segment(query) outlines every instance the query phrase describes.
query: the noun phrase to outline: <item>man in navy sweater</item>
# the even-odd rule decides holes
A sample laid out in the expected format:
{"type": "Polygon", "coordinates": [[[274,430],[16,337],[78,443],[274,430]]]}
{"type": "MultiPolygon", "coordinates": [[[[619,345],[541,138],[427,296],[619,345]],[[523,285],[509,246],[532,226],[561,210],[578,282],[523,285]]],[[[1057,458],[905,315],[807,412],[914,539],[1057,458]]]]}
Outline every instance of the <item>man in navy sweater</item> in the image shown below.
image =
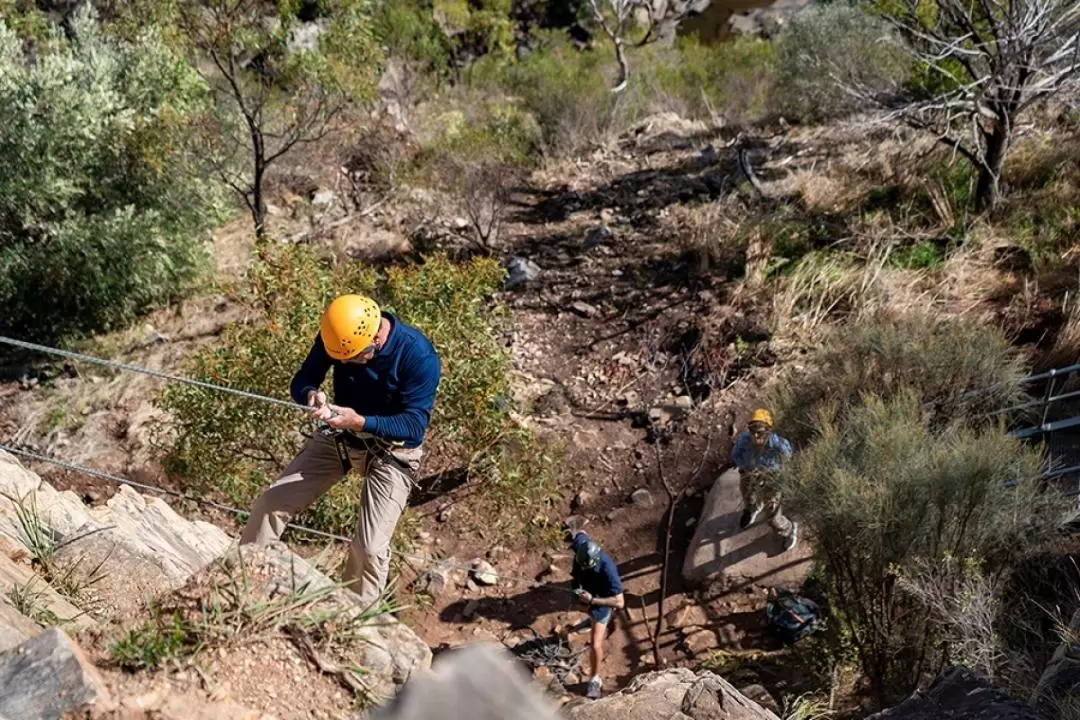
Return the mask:
{"type": "Polygon", "coordinates": [[[293,399],[312,408],[312,419],[323,422],[336,436],[316,431],[280,477],[257,498],[240,542],[265,544],[279,538],[291,516],[306,509],[355,467],[364,477],[357,530],[350,547],[344,579],[366,607],[376,601],[385,588],[389,567],[391,537],[408,499],[423,452],[422,447],[441,376],[441,365],[433,345],[420,331],[381,309],[371,298],[359,295],[344,295],[334,299],[321,318],[319,336],[290,384],[293,399]],[[320,388],[332,367],[334,405],[320,388]]]}
{"type": "Polygon", "coordinates": [[[590,651],[592,676],[587,688],[587,696],[594,699],[600,697],[602,686],[600,668],[603,660],[604,642],[611,617],[615,609],[624,607],[624,590],[616,563],[601,547],[584,532],[577,532],[570,543],[575,556],[572,565],[572,587],[582,603],[588,606],[591,623],[590,651]]]}

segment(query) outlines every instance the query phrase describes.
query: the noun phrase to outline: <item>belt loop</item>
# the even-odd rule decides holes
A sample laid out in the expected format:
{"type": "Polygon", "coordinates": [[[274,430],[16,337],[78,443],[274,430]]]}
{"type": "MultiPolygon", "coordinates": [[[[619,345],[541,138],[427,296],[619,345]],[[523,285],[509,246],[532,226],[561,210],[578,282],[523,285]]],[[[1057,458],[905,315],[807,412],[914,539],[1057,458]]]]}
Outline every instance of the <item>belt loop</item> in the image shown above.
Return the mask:
{"type": "Polygon", "coordinates": [[[338,434],[333,437],[334,444],[342,466],[343,476],[347,475],[351,471],[352,467],[349,451],[342,434],[338,434]]]}

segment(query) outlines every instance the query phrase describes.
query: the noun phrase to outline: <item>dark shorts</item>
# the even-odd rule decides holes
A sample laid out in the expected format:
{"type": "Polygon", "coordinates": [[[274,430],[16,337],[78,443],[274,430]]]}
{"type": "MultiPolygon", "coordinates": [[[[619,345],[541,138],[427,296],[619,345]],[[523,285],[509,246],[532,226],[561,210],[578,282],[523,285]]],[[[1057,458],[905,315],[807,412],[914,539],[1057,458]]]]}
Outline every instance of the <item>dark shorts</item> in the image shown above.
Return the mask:
{"type": "Polygon", "coordinates": [[[612,616],[613,608],[605,606],[595,606],[590,608],[589,613],[594,624],[606,625],[612,616]]]}

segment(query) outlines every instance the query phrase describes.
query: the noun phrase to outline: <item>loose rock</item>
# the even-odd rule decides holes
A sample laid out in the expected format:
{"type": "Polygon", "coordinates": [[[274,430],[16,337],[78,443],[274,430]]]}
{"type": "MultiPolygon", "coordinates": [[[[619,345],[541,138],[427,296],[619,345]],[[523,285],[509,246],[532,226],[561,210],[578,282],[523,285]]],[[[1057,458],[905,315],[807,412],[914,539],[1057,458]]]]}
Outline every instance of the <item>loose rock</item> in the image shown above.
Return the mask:
{"type": "Polygon", "coordinates": [[[614,234],[612,230],[605,225],[601,225],[589,229],[586,233],[583,243],[583,249],[588,250],[608,242],[614,239],[614,234]]]}
{"type": "Polygon", "coordinates": [[[570,304],[571,309],[578,314],[588,318],[597,317],[600,313],[599,309],[594,306],[582,301],[576,301],[570,304]]]}
{"type": "Polygon", "coordinates": [[[477,559],[473,562],[471,575],[475,582],[480,585],[487,586],[495,585],[498,580],[498,575],[494,567],[487,561],[477,559]]]}
{"type": "Polygon", "coordinates": [[[508,289],[536,279],[541,273],[541,268],[534,262],[530,259],[518,256],[510,257],[507,265],[508,273],[508,277],[504,284],[504,289],[508,289]]]}
{"type": "Polygon", "coordinates": [[[651,494],[648,490],[641,488],[634,491],[631,496],[631,500],[635,506],[644,508],[651,507],[653,503],[653,499],[651,494]]]}
{"type": "Polygon", "coordinates": [[[0,718],[39,718],[43,720],[54,720],[73,710],[92,704],[109,704],[111,700],[99,674],[80,649],[62,630],[54,627],[24,642],[0,655],[0,718]]]}
{"type": "Polygon", "coordinates": [[[583,506],[591,502],[592,498],[591,493],[583,490],[578,492],[571,501],[571,509],[577,511],[581,510],[583,506]]]}

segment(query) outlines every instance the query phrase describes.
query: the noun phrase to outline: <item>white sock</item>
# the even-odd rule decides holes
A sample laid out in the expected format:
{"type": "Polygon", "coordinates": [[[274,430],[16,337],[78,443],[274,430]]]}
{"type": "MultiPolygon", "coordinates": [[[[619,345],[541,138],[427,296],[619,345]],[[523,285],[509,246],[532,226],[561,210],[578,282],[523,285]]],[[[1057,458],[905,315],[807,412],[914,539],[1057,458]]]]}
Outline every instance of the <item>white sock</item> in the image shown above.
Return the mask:
{"type": "Polygon", "coordinates": [[[590,682],[601,682],[601,679],[599,675],[595,675],[592,677],[590,682]]]}

